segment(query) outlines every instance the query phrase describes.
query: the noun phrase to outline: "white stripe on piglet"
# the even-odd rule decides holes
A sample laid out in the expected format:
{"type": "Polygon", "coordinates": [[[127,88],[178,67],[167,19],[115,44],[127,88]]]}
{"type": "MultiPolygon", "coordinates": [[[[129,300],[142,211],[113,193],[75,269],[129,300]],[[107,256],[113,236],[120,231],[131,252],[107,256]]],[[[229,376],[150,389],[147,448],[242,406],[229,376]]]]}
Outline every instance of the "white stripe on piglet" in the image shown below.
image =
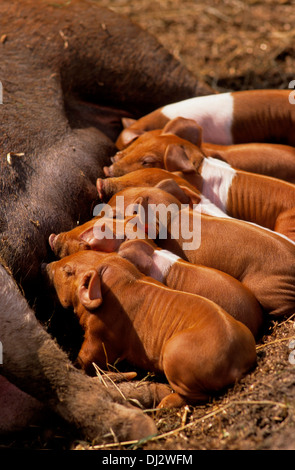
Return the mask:
{"type": "Polygon", "coordinates": [[[233,144],[231,129],[233,120],[234,99],[231,93],[220,93],[222,94],[211,95],[191,98],[183,101],[164,106],[160,112],[170,119],[181,117],[195,120],[197,124],[203,128],[203,141],[217,144],[228,145],[233,144]]]}
{"type": "Polygon", "coordinates": [[[154,278],[160,282],[162,282],[175,262],[177,262],[180,258],[176,255],[166,250],[160,250],[156,249],[152,255],[153,263],[152,268],[150,272],[150,277],[154,278]]]}
{"type": "Polygon", "coordinates": [[[201,175],[203,179],[202,193],[204,197],[210,200],[213,204],[226,213],[227,207],[228,192],[231,186],[233,180],[236,175],[236,171],[228,164],[219,160],[209,157],[204,159],[202,164],[201,175]]]}

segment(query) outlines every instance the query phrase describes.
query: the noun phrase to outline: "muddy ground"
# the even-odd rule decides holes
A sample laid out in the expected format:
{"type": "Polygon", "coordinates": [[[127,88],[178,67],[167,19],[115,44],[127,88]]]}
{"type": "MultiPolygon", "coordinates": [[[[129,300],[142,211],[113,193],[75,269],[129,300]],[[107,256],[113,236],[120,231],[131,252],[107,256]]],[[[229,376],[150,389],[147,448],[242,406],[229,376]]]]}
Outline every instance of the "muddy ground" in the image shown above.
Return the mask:
{"type": "MultiPolygon", "coordinates": [[[[132,19],[153,34],[196,75],[218,91],[264,88],[288,88],[289,82],[295,78],[295,6],[293,0],[196,0],[97,0],[100,4],[108,6],[132,19]]],[[[44,449],[120,449],[138,448],[146,450],[174,450],[223,449],[232,450],[295,449],[295,343],[290,342],[295,338],[295,314],[290,319],[267,320],[264,333],[257,346],[258,366],[238,384],[208,404],[202,406],[186,407],[177,411],[165,410],[153,415],[158,427],[159,436],[145,443],[115,444],[111,446],[93,446],[89,443],[73,441],[71,435],[57,422],[40,427],[30,428],[25,435],[11,437],[1,446],[17,448],[44,449]]]]}

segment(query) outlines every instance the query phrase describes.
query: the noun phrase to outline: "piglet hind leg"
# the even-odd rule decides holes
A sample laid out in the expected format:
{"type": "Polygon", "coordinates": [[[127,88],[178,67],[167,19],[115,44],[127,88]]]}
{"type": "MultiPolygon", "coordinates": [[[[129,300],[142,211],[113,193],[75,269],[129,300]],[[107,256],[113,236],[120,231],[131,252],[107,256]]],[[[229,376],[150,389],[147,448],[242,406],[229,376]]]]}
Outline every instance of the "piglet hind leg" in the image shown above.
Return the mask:
{"type": "MultiPolygon", "coordinates": [[[[207,401],[210,395],[206,392],[201,380],[202,372],[202,368],[200,361],[197,357],[197,352],[192,350],[192,346],[193,336],[189,330],[187,330],[172,337],[165,346],[163,357],[163,368],[167,379],[175,393],[173,393],[163,398],[157,408],[170,407],[180,407],[188,403],[195,403],[207,401]]],[[[202,367],[206,367],[205,363],[202,367]]]]}
{"type": "Polygon", "coordinates": [[[163,369],[169,383],[176,393],[165,397],[160,403],[158,407],[179,407],[185,404],[194,404],[206,402],[212,396],[221,392],[239,380],[253,367],[256,362],[255,340],[249,329],[240,323],[234,321],[237,327],[238,332],[228,332],[228,337],[224,337],[224,332],[216,330],[211,332],[204,328],[197,331],[193,328],[177,334],[170,339],[165,346],[163,354],[163,369]]]}

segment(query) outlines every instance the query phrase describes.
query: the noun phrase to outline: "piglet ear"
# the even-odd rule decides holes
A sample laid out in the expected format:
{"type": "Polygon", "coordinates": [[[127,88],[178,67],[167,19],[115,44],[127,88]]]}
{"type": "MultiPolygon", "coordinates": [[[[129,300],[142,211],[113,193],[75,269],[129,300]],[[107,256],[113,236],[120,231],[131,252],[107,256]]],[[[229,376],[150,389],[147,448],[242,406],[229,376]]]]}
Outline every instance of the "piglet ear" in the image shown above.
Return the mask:
{"type": "Polygon", "coordinates": [[[82,278],[78,288],[78,294],[79,300],[84,307],[88,310],[92,311],[98,308],[102,302],[101,283],[100,276],[96,270],[90,270],[86,272],[82,278]]]}
{"type": "Polygon", "coordinates": [[[171,172],[180,171],[186,173],[195,172],[195,166],[189,158],[188,154],[184,146],[176,144],[171,144],[167,146],[164,156],[164,165],[166,170],[171,172]]]}
{"type": "Polygon", "coordinates": [[[121,119],[122,123],[124,129],[128,128],[136,122],[136,120],[131,118],[125,117],[124,117],[121,119]]]}
{"type": "Polygon", "coordinates": [[[181,138],[190,142],[199,147],[202,145],[202,129],[194,120],[181,117],[177,117],[168,122],[163,129],[162,135],[169,134],[173,134],[181,138]]]}
{"type": "Polygon", "coordinates": [[[190,200],[190,199],[185,193],[181,187],[177,184],[175,180],[171,179],[167,179],[160,182],[156,185],[156,187],[172,195],[178,199],[182,204],[188,204],[190,200]]]}
{"type": "Polygon", "coordinates": [[[141,135],[144,133],[144,130],[133,128],[132,127],[132,126],[136,121],[129,118],[122,118],[122,123],[124,128],[122,132],[120,134],[115,144],[118,149],[121,150],[128,146],[130,144],[141,135]]]}
{"type": "Polygon", "coordinates": [[[181,204],[189,204],[192,208],[194,204],[200,204],[201,199],[196,190],[196,192],[184,185],[179,185],[175,180],[171,179],[167,179],[162,181],[155,186],[169,193],[179,200],[181,204]]]}
{"type": "Polygon", "coordinates": [[[121,257],[126,259],[130,262],[134,264],[143,274],[148,275],[150,274],[150,270],[152,266],[152,256],[154,252],[154,248],[144,240],[138,239],[128,240],[123,243],[118,251],[118,253],[121,257]]]}
{"type": "Polygon", "coordinates": [[[92,226],[91,228],[89,228],[82,233],[80,234],[79,239],[87,244],[87,248],[94,250],[96,249],[96,239],[94,236],[94,231],[92,226]]]}
{"type": "Polygon", "coordinates": [[[125,217],[129,217],[133,216],[125,226],[125,233],[127,238],[132,237],[132,233],[134,230],[134,226],[140,232],[145,233],[145,223],[147,211],[148,204],[145,198],[140,195],[135,201],[127,206],[125,212],[125,217]]]}
{"type": "Polygon", "coordinates": [[[141,215],[141,208],[144,207],[144,199],[142,196],[138,196],[135,201],[127,206],[125,212],[125,216],[131,216],[135,214],[141,215]]]}
{"type": "Polygon", "coordinates": [[[146,199],[142,196],[138,196],[133,203],[129,204],[126,208],[125,213],[125,217],[128,216],[137,215],[137,219],[140,223],[144,224],[145,222],[145,212],[147,208],[147,203],[146,199]]]}
{"type": "Polygon", "coordinates": [[[201,199],[199,195],[186,186],[180,186],[180,188],[189,200],[189,204],[191,208],[195,205],[199,204],[201,201],[201,199]]]}
{"type": "Polygon", "coordinates": [[[103,218],[97,221],[93,226],[93,227],[86,230],[80,236],[80,240],[86,244],[86,249],[90,249],[90,250],[107,252],[107,253],[116,251],[117,247],[117,241],[113,231],[113,219],[106,220],[105,222],[103,218]]]}

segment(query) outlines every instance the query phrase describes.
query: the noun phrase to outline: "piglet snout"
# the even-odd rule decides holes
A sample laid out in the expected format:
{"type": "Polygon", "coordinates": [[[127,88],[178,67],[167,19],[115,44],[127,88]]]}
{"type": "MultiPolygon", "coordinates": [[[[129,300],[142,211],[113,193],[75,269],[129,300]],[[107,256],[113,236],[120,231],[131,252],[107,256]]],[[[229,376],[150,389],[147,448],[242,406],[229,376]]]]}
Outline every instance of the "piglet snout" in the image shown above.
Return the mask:
{"type": "Polygon", "coordinates": [[[104,192],[104,184],[103,179],[99,178],[98,178],[96,182],[96,186],[98,193],[100,199],[103,200],[104,198],[105,193],[104,192]]]}
{"type": "Polygon", "coordinates": [[[111,158],[112,163],[114,163],[118,161],[119,160],[124,157],[125,153],[121,151],[118,152],[113,156],[111,158]]]}
{"type": "Polygon", "coordinates": [[[112,165],[109,167],[103,167],[103,170],[106,177],[108,177],[113,176],[112,171],[112,165]]]}
{"type": "Polygon", "coordinates": [[[46,264],[45,262],[41,264],[41,272],[42,274],[46,274],[47,272],[47,262],[46,264]]]}
{"type": "Polygon", "coordinates": [[[46,286],[46,288],[50,286],[51,286],[51,282],[49,264],[44,262],[42,264],[41,262],[40,270],[42,278],[42,280],[45,284],[46,286]]]}

